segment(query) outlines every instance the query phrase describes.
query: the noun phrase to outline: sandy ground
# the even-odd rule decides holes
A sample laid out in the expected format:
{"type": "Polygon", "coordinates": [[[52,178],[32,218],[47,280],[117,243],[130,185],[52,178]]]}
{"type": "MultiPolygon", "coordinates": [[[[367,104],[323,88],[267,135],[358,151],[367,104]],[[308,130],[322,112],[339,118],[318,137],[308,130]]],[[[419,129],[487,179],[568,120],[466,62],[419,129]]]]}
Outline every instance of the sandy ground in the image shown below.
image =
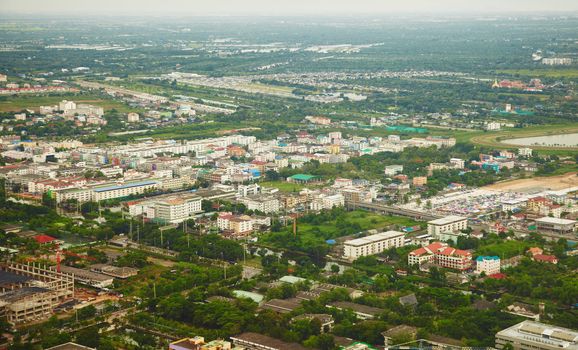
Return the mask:
{"type": "Polygon", "coordinates": [[[539,177],[515,180],[503,182],[483,187],[481,189],[497,191],[513,191],[524,192],[533,191],[554,190],[558,190],[578,186],[578,178],[577,173],[568,173],[563,175],[548,177],[539,177]]]}

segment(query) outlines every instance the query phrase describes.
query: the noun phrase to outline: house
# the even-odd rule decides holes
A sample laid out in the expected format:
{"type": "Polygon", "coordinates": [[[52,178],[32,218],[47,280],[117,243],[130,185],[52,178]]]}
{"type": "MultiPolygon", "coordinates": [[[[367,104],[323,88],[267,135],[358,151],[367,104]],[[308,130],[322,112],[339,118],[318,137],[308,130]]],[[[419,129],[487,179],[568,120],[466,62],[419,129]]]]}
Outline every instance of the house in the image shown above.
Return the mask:
{"type": "Polygon", "coordinates": [[[405,296],[400,297],[399,300],[400,304],[405,307],[406,306],[414,307],[418,305],[418,302],[415,294],[413,293],[412,293],[405,296]]]}
{"type": "Polygon", "coordinates": [[[341,310],[346,310],[348,309],[353,311],[359,319],[366,320],[373,319],[386,310],[369,306],[368,306],[351,302],[342,301],[344,302],[334,302],[327,305],[327,307],[332,307],[341,310]]]}
{"type": "Polygon", "coordinates": [[[533,256],[532,259],[537,262],[547,263],[556,264],[558,263],[558,260],[556,256],[552,255],[537,254],[533,256]]]}

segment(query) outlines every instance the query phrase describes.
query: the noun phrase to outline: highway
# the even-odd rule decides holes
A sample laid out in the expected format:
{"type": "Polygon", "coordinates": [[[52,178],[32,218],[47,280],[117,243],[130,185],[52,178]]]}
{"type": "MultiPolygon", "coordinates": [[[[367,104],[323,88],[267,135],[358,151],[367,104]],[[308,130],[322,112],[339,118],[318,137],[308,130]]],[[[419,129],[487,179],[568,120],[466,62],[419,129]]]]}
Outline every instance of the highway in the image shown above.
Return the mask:
{"type": "Polygon", "coordinates": [[[345,207],[351,210],[360,209],[378,212],[383,214],[400,216],[409,217],[418,220],[422,220],[426,221],[433,220],[440,218],[440,216],[429,214],[424,213],[417,211],[407,209],[397,208],[389,206],[383,204],[371,203],[360,202],[354,201],[345,201],[345,207]]]}

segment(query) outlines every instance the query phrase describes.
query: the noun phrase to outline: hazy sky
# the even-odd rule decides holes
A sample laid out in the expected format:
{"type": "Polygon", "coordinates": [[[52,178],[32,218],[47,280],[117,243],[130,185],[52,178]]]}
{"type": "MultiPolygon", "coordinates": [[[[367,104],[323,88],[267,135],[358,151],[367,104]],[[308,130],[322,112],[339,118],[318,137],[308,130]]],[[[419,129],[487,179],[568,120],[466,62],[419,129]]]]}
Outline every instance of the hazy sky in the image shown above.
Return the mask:
{"type": "Polygon", "coordinates": [[[554,12],[578,12],[578,0],[572,0],[0,0],[0,13],[23,13],[52,15],[57,14],[75,14],[79,13],[92,14],[125,15],[129,14],[139,15],[143,14],[154,15],[315,15],[321,14],[334,15],[366,14],[427,13],[464,13],[505,13],[526,11],[537,12],[543,11],[554,12]]]}

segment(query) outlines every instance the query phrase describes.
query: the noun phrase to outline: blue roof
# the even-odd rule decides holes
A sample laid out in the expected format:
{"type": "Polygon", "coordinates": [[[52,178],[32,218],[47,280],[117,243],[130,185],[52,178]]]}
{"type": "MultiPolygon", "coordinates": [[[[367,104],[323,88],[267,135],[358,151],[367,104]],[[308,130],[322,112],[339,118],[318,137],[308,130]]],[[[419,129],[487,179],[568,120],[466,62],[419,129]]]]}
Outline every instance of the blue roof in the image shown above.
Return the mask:
{"type": "Polygon", "coordinates": [[[98,193],[112,190],[114,190],[143,186],[148,185],[156,184],[158,182],[152,181],[143,181],[141,182],[136,182],[128,184],[123,185],[107,186],[93,189],[95,190],[93,191],[98,193]]]}
{"type": "Polygon", "coordinates": [[[501,259],[497,256],[478,256],[476,259],[476,261],[481,261],[479,262],[486,260],[499,260],[501,259]]]}

